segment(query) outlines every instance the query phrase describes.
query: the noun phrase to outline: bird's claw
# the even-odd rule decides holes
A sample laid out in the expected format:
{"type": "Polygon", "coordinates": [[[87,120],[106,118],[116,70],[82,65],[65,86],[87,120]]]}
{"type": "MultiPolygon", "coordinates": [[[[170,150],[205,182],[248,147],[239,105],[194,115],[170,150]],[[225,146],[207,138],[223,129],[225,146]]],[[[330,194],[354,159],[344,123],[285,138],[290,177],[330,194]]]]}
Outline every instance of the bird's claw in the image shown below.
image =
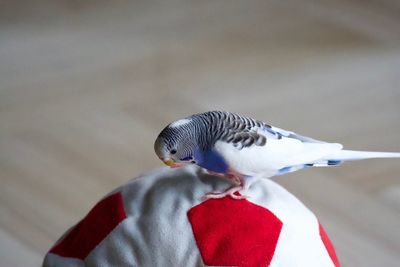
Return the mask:
{"type": "Polygon", "coordinates": [[[232,193],[233,194],[229,194],[230,197],[237,200],[240,200],[249,198],[248,196],[244,195],[236,195],[232,193]]]}
{"type": "Polygon", "coordinates": [[[248,198],[248,196],[235,194],[236,193],[243,189],[243,187],[241,186],[235,186],[233,187],[232,187],[223,192],[211,192],[204,195],[201,199],[204,201],[210,199],[218,199],[223,198],[229,195],[232,199],[234,199],[239,200],[248,198]]]}

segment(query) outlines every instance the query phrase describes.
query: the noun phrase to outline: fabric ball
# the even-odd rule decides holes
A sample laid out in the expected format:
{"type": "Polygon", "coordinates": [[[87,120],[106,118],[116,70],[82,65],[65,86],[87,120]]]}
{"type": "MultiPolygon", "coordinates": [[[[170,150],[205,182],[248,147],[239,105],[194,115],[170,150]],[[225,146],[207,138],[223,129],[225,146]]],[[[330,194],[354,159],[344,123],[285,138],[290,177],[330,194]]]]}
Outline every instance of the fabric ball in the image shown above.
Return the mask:
{"type": "Polygon", "coordinates": [[[274,267],[279,266],[338,267],[339,263],[332,245],[326,233],[313,213],[289,192],[270,179],[263,179],[255,183],[243,194],[249,197],[245,200],[236,200],[229,197],[202,201],[201,196],[212,191],[223,191],[230,186],[229,182],[221,178],[206,174],[201,168],[189,166],[178,169],[162,168],[136,178],[116,189],[99,201],[83,219],[62,236],[46,255],[43,266],[132,266],[151,267],[180,266],[184,267],[199,266],[241,266],[245,267],[266,266],[274,267]]]}

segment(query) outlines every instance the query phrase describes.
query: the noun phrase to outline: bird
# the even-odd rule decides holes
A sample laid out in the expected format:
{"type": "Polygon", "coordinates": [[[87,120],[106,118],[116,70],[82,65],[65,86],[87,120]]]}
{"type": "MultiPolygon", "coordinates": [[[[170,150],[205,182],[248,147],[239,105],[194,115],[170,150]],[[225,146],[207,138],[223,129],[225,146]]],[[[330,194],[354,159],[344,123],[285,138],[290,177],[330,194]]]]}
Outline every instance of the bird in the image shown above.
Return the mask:
{"type": "Polygon", "coordinates": [[[285,174],[311,167],[335,166],[347,161],[374,158],[400,158],[400,153],[345,150],[341,144],[321,141],[273,126],[252,118],[225,111],[208,111],[189,116],[175,121],[166,126],[157,137],[154,144],[155,153],[166,165],[172,168],[182,167],[189,164],[195,164],[206,170],[208,173],[229,179],[234,184],[222,192],[210,192],[204,195],[203,199],[216,199],[228,196],[234,199],[243,199],[248,197],[239,193],[243,190],[247,190],[256,180],[285,174]]]}

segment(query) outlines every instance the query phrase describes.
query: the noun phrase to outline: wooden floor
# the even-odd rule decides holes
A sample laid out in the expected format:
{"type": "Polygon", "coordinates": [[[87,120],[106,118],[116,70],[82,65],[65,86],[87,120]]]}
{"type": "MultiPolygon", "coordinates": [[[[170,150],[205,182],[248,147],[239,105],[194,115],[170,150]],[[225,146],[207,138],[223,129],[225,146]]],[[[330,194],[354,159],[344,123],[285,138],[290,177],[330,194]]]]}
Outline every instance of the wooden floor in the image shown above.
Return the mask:
{"type": "MultiPolygon", "coordinates": [[[[400,151],[400,3],[394,0],[348,1],[307,0],[271,1],[148,1],[131,2],[125,1],[102,1],[94,2],[37,0],[23,7],[11,2],[3,4],[0,17],[0,266],[40,266],[44,254],[61,234],[80,219],[100,197],[122,183],[161,164],[153,152],[153,142],[159,131],[170,121],[197,112],[213,109],[223,109],[248,115],[278,126],[320,139],[339,142],[352,149],[400,151]]],[[[400,266],[400,161],[391,159],[348,163],[336,168],[308,170],[277,178],[278,182],[290,190],[317,214],[331,237],[343,266],[400,266]]]]}

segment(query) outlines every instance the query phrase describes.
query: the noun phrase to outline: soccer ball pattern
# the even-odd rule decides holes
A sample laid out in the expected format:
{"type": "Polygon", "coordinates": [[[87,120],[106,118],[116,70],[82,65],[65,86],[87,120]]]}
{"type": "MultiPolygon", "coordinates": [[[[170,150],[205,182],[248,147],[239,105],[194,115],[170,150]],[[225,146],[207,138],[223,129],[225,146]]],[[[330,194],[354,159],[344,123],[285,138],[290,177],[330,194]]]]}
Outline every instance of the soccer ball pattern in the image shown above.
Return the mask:
{"type": "Polygon", "coordinates": [[[208,266],[275,267],[279,266],[336,267],[340,266],[333,247],[326,233],[313,213],[291,194],[273,181],[267,179],[257,182],[245,193],[250,197],[246,200],[235,200],[231,198],[201,200],[201,196],[210,191],[221,191],[229,185],[226,181],[203,173],[198,167],[192,166],[174,170],[163,168],[141,176],[118,188],[98,202],[88,214],[65,234],[50,250],[45,257],[43,266],[174,266],[208,266]]]}

